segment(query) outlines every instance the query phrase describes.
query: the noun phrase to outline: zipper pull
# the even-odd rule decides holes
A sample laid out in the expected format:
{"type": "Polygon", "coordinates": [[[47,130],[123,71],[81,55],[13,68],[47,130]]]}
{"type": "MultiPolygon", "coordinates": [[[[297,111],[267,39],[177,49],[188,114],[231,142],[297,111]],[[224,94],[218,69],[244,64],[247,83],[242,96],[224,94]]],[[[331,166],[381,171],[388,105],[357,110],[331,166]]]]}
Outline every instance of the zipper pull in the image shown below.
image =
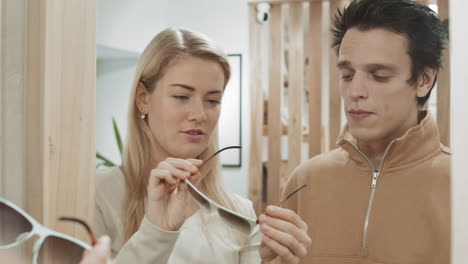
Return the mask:
{"type": "Polygon", "coordinates": [[[373,174],[372,182],[371,187],[373,189],[375,189],[376,188],[377,180],[379,176],[379,172],[378,171],[374,171],[373,174]]]}

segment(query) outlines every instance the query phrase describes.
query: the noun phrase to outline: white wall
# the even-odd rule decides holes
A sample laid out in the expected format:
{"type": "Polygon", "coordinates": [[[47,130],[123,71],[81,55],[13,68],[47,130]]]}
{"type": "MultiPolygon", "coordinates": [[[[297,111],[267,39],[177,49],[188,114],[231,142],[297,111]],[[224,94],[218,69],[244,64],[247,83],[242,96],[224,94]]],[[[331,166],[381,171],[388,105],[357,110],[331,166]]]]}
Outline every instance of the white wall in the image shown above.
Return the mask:
{"type": "MultiPolygon", "coordinates": [[[[248,9],[246,1],[219,0],[156,0],[135,1],[115,0],[98,0],[97,29],[97,42],[99,46],[121,49],[123,54],[129,51],[140,53],[151,39],[160,31],[167,27],[184,27],[204,34],[212,38],[227,54],[242,54],[243,67],[242,84],[242,168],[223,168],[223,174],[228,188],[244,197],[248,196],[248,169],[250,133],[249,129],[250,119],[250,112],[248,82],[248,71],[248,9]]],[[[97,88],[97,131],[96,146],[98,151],[116,161],[120,161],[112,131],[111,118],[114,115],[122,131],[126,126],[126,115],[128,103],[128,95],[133,75],[134,67],[129,60],[113,59],[114,62],[118,61],[118,66],[113,65],[107,57],[101,61],[98,65],[97,88]]],[[[98,56],[108,57],[102,53],[98,50],[98,56]]]]}
{"type": "Polygon", "coordinates": [[[451,30],[450,34],[451,42],[451,75],[452,101],[451,105],[452,125],[451,133],[453,157],[452,187],[452,263],[457,264],[463,264],[468,263],[468,206],[468,176],[468,109],[465,104],[468,99],[468,90],[466,86],[467,82],[466,80],[468,56],[468,38],[466,26],[468,22],[468,17],[465,15],[468,10],[468,1],[454,0],[450,2],[450,22],[451,30]]]}
{"type": "Polygon", "coordinates": [[[138,52],[142,52],[147,43],[159,32],[167,27],[167,20],[168,4],[169,0],[140,0],[136,1],[122,0],[97,0],[97,22],[96,42],[101,45],[107,46],[130,51],[138,52]]]}
{"type": "Polygon", "coordinates": [[[122,140],[125,140],[126,134],[128,104],[132,80],[136,68],[137,58],[125,58],[103,59],[98,61],[97,65],[96,118],[96,151],[118,165],[121,161],[112,125],[112,119],[114,117],[121,133],[122,140]]]}

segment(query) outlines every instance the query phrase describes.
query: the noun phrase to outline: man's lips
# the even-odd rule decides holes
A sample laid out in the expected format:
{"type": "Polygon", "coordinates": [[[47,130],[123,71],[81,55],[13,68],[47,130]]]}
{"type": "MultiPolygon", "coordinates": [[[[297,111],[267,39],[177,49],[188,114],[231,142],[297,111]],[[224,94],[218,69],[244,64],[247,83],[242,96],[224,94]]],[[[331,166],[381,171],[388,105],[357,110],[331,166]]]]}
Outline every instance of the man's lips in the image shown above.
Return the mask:
{"type": "Polygon", "coordinates": [[[360,110],[349,110],[348,112],[350,116],[354,119],[359,120],[364,119],[368,117],[373,114],[373,112],[365,111],[366,110],[362,110],[358,109],[360,110]]]}

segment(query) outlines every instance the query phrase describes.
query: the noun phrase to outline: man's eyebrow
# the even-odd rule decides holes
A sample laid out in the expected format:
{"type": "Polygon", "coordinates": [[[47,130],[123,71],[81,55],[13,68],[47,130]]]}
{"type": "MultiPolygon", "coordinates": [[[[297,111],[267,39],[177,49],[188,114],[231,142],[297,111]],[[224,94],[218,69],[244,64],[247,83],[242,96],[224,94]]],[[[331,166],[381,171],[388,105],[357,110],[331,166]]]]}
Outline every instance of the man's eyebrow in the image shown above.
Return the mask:
{"type": "Polygon", "coordinates": [[[396,66],[392,64],[387,64],[376,63],[372,64],[369,64],[365,65],[365,67],[368,71],[373,72],[380,70],[387,70],[395,72],[397,69],[397,67],[396,66]]]}
{"type": "MultiPolygon", "coordinates": [[[[386,70],[393,71],[393,72],[397,71],[397,67],[396,66],[392,64],[378,63],[372,63],[364,65],[364,67],[367,71],[374,72],[380,70],[386,70]]],[[[344,69],[342,68],[349,69],[353,69],[352,64],[350,61],[346,60],[341,60],[343,61],[338,61],[337,66],[340,69],[344,69]]]]}
{"type": "MultiPolygon", "coordinates": [[[[183,88],[192,92],[195,91],[195,88],[191,86],[183,84],[178,83],[174,83],[169,86],[174,87],[179,87],[183,88]]],[[[221,90],[212,90],[207,93],[209,94],[221,94],[224,92],[221,90]]]]}
{"type": "Polygon", "coordinates": [[[352,65],[350,61],[346,60],[342,60],[337,62],[337,66],[339,69],[346,68],[352,68],[352,65]]]}

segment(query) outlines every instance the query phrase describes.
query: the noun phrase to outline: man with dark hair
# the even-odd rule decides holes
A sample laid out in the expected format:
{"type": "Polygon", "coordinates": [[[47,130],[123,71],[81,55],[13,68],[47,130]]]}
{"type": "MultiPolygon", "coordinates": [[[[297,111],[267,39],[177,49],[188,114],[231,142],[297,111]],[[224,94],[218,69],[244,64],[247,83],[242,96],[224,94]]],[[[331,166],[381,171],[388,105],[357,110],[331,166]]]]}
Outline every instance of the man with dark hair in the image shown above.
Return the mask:
{"type": "Polygon", "coordinates": [[[309,184],[307,190],[299,193],[288,201],[286,207],[296,212],[308,225],[308,231],[313,241],[312,246],[302,263],[340,264],[401,263],[450,264],[450,151],[440,143],[437,126],[429,112],[422,110],[434,85],[441,63],[441,58],[447,35],[446,26],[429,7],[412,0],[355,0],[335,17],[333,32],[333,45],[336,49],[338,58],[337,66],[341,74],[340,88],[345,108],[347,123],[337,141],[339,148],[306,161],[297,168],[289,179],[284,189],[284,194],[303,183],[309,184]]]}

